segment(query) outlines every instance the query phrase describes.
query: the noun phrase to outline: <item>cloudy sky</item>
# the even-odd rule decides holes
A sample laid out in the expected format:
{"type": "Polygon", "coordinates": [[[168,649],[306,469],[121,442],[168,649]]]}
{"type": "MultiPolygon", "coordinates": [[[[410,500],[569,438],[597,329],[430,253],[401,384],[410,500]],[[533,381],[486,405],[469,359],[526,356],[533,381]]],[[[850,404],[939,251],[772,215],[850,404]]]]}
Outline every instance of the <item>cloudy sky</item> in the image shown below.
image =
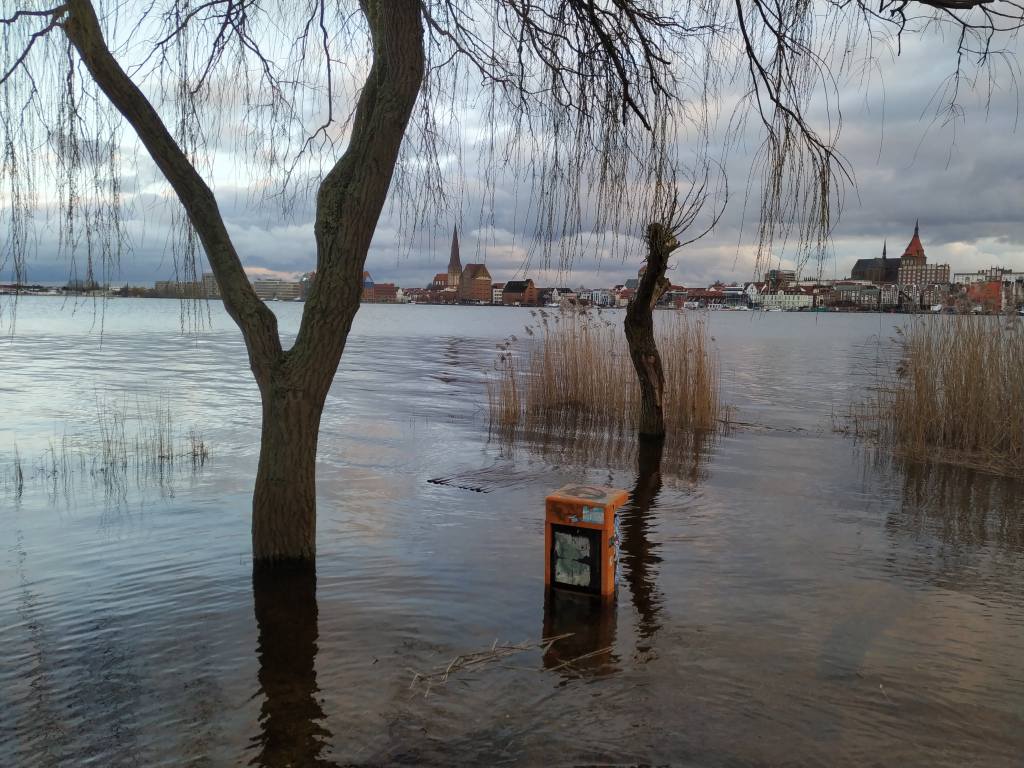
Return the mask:
{"type": "MultiPolygon", "coordinates": [[[[825,277],[845,276],[857,258],[878,256],[886,239],[892,256],[898,256],[909,241],[917,218],[929,261],[949,263],[954,272],[998,265],[1024,270],[1024,152],[1020,152],[1019,95],[1010,69],[1002,69],[994,90],[988,82],[962,85],[963,114],[953,121],[935,113],[948,77],[955,67],[954,39],[929,34],[906,37],[899,57],[877,50],[877,68],[865,89],[852,82],[841,86],[842,131],[839,146],[856,175],[856,187],[848,187],[831,248],[821,268],[825,277]]],[[[471,192],[479,187],[479,171],[466,161],[450,188],[467,191],[427,232],[411,232],[396,205],[384,210],[366,266],[376,281],[420,287],[446,268],[452,227],[459,226],[463,262],[484,261],[497,282],[528,274],[541,284],[612,285],[634,275],[643,253],[629,240],[613,254],[596,244],[587,257],[574,260],[571,275],[547,268],[532,243],[532,227],[521,214],[523,192],[496,188],[493,216],[479,213],[489,207],[471,192]]],[[[310,205],[300,205],[287,217],[272,205],[253,206],[247,180],[229,167],[216,172],[215,189],[234,241],[250,274],[291,277],[314,268],[310,205]]],[[[688,285],[705,285],[715,280],[738,281],[754,279],[756,200],[743,204],[756,139],[753,130],[748,141],[731,151],[726,168],[732,193],[723,219],[711,235],[677,254],[672,281],[688,285]]],[[[121,259],[119,281],[142,285],[175,276],[169,245],[170,208],[158,189],[153,164],[142,154],[128,153],[122,165],[129,202],[126,218],[131,250],[121,259]]],[[[68,278],[68,264],[55,256],[54,234],[42,226],[38,247],[28,263],[30,281],[59,282],[68,278]]],[[[788,253],[779,252],[774,260],[783,266],[793,266],[788,253]]],[[[1018,54],[1024,46],[1011,42],[1018,54]]]]}

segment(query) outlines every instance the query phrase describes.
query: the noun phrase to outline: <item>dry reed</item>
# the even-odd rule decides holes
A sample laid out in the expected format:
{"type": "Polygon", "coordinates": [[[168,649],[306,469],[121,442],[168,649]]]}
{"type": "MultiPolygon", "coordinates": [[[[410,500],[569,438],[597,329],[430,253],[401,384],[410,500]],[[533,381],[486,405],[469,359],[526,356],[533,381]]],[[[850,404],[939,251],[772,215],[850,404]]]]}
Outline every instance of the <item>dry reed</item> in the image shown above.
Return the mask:
{"type": "MultiPolygon", "coordinates": [[[[424,688],[424,698],[430,693],[433,687],[447,683],[452,675],[463,671],[480,669],[516,655],[537,649],[546,654],[557,642],[573,637],[575,633],[568,632],[542,639],[540,642],[500,643],[496,639],[489,649],[457,655],[446,664],[426,673],[414,672],[409,688],[414,689],[417,685],[424,688]]],[[[548,672],[564,668],[599,655],[607,653],[612,649],[608,646],[566,660],[554,667],[548,668],[541,667],[538,671],[548,672]]]]}
{"type": "MultiPolygon", "coordinates": [[[[523,430],[531,434],[566,434],[578,432],[616,434],[637,429],[640,394],[622,327],[598,312],[569,308],[553,313],[538,310],[535,323],[526,329],[530,338],[524,351],[513,349],[514,337],[501,346],[495,374],[487,383],[491,427],[505,432],[523,430]]],[[[676,313],[658,328],[657,337],[665,374],[665,420],[668,431],[713,431],[718,427],[722,414],[718,360],[712,349],[705,321],[676,313]]]]}
{"type": "Polygon", "coordinates": [[[852,408],[852,427],[854,434],[872,439],[901,456],[915,460],[936,460],[1008,475],[1024,476],[1024,328],[1019,320],[994,317],[957,316],[916,319],[897,332],[900,356],[886,372],[868,400],[852,408]]]}

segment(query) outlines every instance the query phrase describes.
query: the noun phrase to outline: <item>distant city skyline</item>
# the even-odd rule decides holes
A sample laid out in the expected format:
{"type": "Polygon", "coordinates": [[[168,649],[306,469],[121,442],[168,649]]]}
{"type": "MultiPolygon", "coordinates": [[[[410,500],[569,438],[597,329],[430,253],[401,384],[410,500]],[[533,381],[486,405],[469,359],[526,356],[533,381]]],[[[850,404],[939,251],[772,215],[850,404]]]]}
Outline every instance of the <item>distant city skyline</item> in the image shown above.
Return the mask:
{"type": "MultiPolygon", "coordinates": [[[[554,269],[530,268],[528,259],[526,271],[513,257],[510,263],[505,249],[495,249],[509,267],[491,267],[485,251],[482,255],[477,230],[467,234],[473,243],[472,258],[488,265],[492,280],[498,283],[530,276],[538,286],[596,288],[622,284],[634,277],[642,262],[639,255],[635,263],[608,259],[588,269],[573,269],[570,273],[554,269]]],[[[1024,246],[995,249],[990,253],[978,248],[966,248],[964,243],[932,244],[926,231],[922,234],[931,262],[947,263],[957,272],[972,272],[993,267],[1006,267],[1017,271],[1024,270],[1024,246]]],[[[448,231],[443,259],[435,262],[433,253],[425,260],[409,255],[397,266],[367,262],[366,269],[376,282],[394,283],[402,287],[426,287],[438,272],[444,272],[450,260],[452,233],[448,231]]],[[[705,269],[706,278],[685,278],[686,252],[680,252],[671,265],[669,276],[674,285],[705,286],[717,282],[742,284],[760,278],[760,274],[740,273],[739,267],[714,273],[714,264],[705,269]]],[[[828,263],[821,265],[821,279],[840,279],[850,276],[856,261],[880,257],[888,242],[891,246],[889,257],[897,261],[905,246],[900,235],[883,238],[877,253],[852,254],[846,267],[830,272],[828,263]]],[[[271,279],[297,281],[309,270],[295,271],[280,270],[259,266],[245,266],[251,280],[271,279]]],[[[169,277],[158,270],[148,279],[112,279],[109,284],[150,285],[173,278],[173,268],[169,277]]],[[[47,285],[61,285],[69,281],[67,273],[52,279],[36,279],[30,270],[29,282],[47,285]]],[[[810,262],[804,266],[801,276],[808,280],[819,277],[818,263],[810,262]]],[[[783,261],[781,267],[790,270],[795,265],[783,261]]],[[[911,226],[909,241],[919,220],[911,226]]],[[[199,265],[203,271],[209,271],[205,265],[199,265]]]]}
{"type": "MultiPolygon", "coordinates": [[[[935,101],[953,65],[953,45],[930,34],[906,39],[900,57],[881,56],[876,79],[866,94],[854,87],[842,89],[843,130],[838,144],[856,175],[857,186],[848,188],[821,272],[825,278],[847,275],[857,259],[880,257],[883,243],[902,249],[919,218],[930,258],[966,271],[996,266],[1024,269],[1024,221],[1018,206],[1024,195],[1024,155],[1018,151],[1017,98],[1010,87],[964,91],[964,120],[935,120],[935,101]]],[[[643,259],[642,242],[619,234],[617,253],[607,251],[576,260],[569,274],[546,268],[532,237],[536,229],[522,213],[530,199],[527,191],[499,187],[493,196],[479,192],[486,187],[480,170],[470,160],[478,151],[467,138],[462,176],[449,180],[453,188],[467,191],[446,210],[435,211],[428,231],[410,232],[400,206],[387,206],[380,219],[366,265],[375,278],[403,285],[425,285],[448,264],[452,227],[459,227],[463,263],[484,262],[497,283],[528,275],[540,284],[605,285],[633,276],[643,259]]],[[[310,201],[298,203],[287,220],[274,207],[254,208],[246,180],[224,173],[214,180],[218,201],[249,276],[291,278],[315,268],[310,201]]],[[[753,280],[758,200],[746,197],[746,186],[756,144],[753,137],[732,150],[726,166],[732,194],[724,218],[709,236],[674,255],[669,276],[675,283],[694,284],[753,280]]],[[[167,198],[156,191],[157,174],[149,158],[140,153],[124,188],[129,249],[112,281],[144,285],[176,276],[168,240],[172,225],[167,198]]],[[[28,262],[29,281],[54,284],[68,280],[68,263],[58,256],[55,232],[42,226],[46,212],[40,211],[38,246],[28,262]]],[[[795,267],[791,251],[783,250],[768,266],[795,267]]],[[[9,265],[0,266],[0,282],[10,280],[9,265]]]]}

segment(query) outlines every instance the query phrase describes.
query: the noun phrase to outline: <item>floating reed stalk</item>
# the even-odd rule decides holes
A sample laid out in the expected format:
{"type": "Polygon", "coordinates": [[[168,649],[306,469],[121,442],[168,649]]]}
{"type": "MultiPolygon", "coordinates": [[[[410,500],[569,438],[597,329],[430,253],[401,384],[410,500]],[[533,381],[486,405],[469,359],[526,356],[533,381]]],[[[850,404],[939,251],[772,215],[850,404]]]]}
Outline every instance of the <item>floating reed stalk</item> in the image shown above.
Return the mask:
{"type": "Polygon", "coordinates": [[[1019,320],[996,317],[957,316],[917,319],[897,332],[901,354],[867,401],[852,409],[854,433],[876,440],[880,446],[913,460],[936,460],[1008,475],[1024,476],[1024,328],[1019,320]]]}
{"type": "MultiPolygon", "coordinates": [[[[526,329],[529,337],[525,351],[514,350],[510,341],[501,345],[496,374],[487,384],[492,427],[505,431],[522,428],[531,433],[603,432],[615,434],[637,430],[640,394],[621,325],[596,312],[569,308],[555,313],[538,311],[536,323],[526,329]]],[[[665,422],[669,431],[713,431],[718,427],[721,416],[719,366],[710,344],[705,321],[677,313],[663,322],[657,334],[666,380],[665,422]]]]}

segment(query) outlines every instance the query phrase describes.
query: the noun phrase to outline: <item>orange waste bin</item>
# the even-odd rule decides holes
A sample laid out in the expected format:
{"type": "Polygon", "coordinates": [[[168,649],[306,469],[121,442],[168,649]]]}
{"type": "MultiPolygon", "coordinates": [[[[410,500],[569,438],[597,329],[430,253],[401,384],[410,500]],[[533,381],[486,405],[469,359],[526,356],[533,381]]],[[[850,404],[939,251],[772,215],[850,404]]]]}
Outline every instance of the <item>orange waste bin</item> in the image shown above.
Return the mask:
{"type": "Polygon", "coordinates": [[[618,561],[618,535],[615,511],[628,499],[627,491],[605,487],[574,484],[563,487],[547,496],[545,522],[545,585],[549,587],[572,590],[608,597],[614,595],[616,590],[618,561]]]}

